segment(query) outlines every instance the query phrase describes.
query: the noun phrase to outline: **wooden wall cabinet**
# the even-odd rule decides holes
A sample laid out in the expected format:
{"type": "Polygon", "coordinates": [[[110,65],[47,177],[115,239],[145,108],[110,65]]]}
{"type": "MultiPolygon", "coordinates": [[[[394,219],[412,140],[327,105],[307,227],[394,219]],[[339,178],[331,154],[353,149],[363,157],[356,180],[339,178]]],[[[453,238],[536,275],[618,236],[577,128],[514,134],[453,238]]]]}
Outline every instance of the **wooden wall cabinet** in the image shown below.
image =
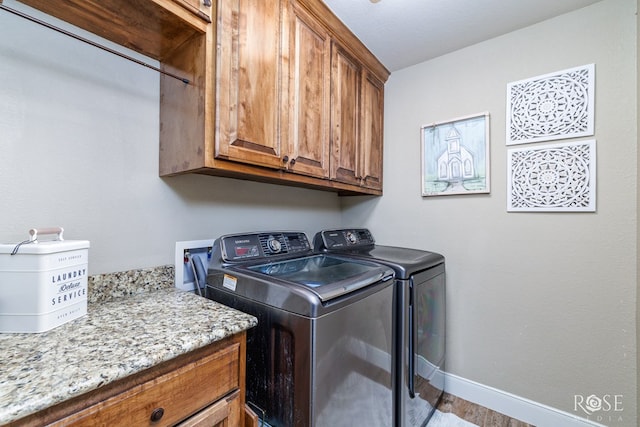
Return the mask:
{"type": "Polygon", "coordinates": [[[360,162],[359,153],[360,98],[362,70],[360,63],[353,58],[347,51],[336,43],[332,47],[332,73],[331,77],[332,85],[331,103],[332,123],[332,138],[331,179],[355,185],[359,185],[360,180],[359,167],[360,162]]]}
{"type": "Polygon", "coordinates": [[[382,190],[383,109],[384,84],[369,71],[343,47],[335,43],[332,48],[331,101],[332,125],[332,144],[331,179],[375,190],[382,190]]]}
{"type": "MultiPolygon", "coordinates": [[[[384,82],[389,74],[364,47],[326,8],[322,2],[310,0],[270,0],[258,5],[222,0],[218,12],[222,25],[218,27],[218,44],[223,54],[217,58],[218,74],[216,108],[216,122],[214,159],[238,161],[243,163],[280,169],[281,177],[291,182],[315,183],[319,181],[304,180],[300,175],[321,178],[320,186],[348,193],[382,194],[382,131],[384,82]],[[230,21],[222,11],[223,3],[232,3],[239,18],[234,29],[224,24],[230,21]],[[224,46],[233,46],[227,53],[224,46]]],[[[218,162],[212,168],[225,169],[228,165],[218,162]]]]}
{"type": "Polygon", "coordinates": [[[188,7],[188,4],[197,4],[200,0],[18,0],[57,18],[140,53],[163,62],[192,38],[205,33],[210,25],[210,19],[203,19],[202,13],[195,13],[195,7],[188,7]]]}
{"type": "Polygon", "coordinates": [[[289,107],[288,130],[284,133],[288,141],[289,171],[324,178],[329,178],[330,150],[330,88],[331,40],[329,32],[297,2],[291,2],[288,55],[289,67],[289,107]]]}
{"type": "Polygon", "coordinates": [[[216,129],[212,140],[199,142],[211,144],[215,139],[214,158],[229,160],[279,169],[283,167],[283,140],[281,130],[286,120],[286,97],[283,67],[283,55],[285,10],[280,0],[226,0],[218,2],[218,18],[216,31],[217,55],[215,62],[217,97],[214,101],[217,107],[209,113],[215,116],[216,129]]]}
{"type": "Polygon", "coordinates": [[[188,84],[167,75],[160,76],[160,176],[168,176],[186,173],[200,173],[299,186],[332,191],[347,195],[382,193],[382,124],[384,84],[390,73],[320,0],[20,0],[25,3],[89,31],[158,60],[163,70],[188,79],[188,84]]]}
{"type": "Polygon", "coordinates": [[[212,0],[173,0],[180,4],[184,7],[189,10],[196,15],[208,22],[211,22],[212,12],[212,0]]]}
{"type": "Polygon", "coordinates": [[[132,426],[162,427],[167,426],[192,427],[197,426],[258,426],[250,410],[245,409],[245,394],[246,332],[242,332],[225,339],[100,388],[15,422],[14,426],[50,425],[55,427],[132,426]]]}
{"type": "Polygon", "coordinates": [[[383,161],[383,121],[384,99],[384,83],[370,72],[364,69],[362,79],[361,100],[360,109],[361,107],[360,118],[361,122],[360,131],[360,165],[359,169],[361,180],[360,184],[364,187],[382,191],[383,161]]]}

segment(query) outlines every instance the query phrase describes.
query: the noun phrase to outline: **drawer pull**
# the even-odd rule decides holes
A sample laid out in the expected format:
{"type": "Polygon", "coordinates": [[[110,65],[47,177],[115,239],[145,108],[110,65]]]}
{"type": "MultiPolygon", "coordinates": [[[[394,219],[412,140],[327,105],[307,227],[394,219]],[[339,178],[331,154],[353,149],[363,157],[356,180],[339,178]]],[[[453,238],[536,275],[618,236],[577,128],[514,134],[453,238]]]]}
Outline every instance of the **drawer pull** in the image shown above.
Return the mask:
{"type": "Polygon", "coordinates": [[[153,422],[157,422],[161,420],[164,414],[164,409],[162,408],[158,408],[154,409],[151,415],[150,420],[153,422]]]}

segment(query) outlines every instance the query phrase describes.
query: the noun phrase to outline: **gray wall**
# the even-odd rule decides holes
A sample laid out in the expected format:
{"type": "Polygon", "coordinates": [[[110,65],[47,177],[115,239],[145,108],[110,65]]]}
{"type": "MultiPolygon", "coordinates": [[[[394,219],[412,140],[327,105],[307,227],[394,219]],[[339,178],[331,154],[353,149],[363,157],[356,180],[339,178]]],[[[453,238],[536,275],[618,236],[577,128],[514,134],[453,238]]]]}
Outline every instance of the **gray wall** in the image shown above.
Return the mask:
{"type": "MultiPolygon", "coordinates": [[[[150,71],[14,17],[0,11],[0,195],[0,242],[23,240],[29,227],[63,225],[70,239],[90,239],[90,274],[173,263],[174,241],[210,238],[228,232],[272,228],[301,229],[310,235],[319,229],[338,225],[370,227],[380,243],[411,246],[443,252],[447,258],[449,372],[573,413],[574,394],[624,394],[624,425],[636,425],[637,375],[637,224],[638,180],[635,0],[607,0],[584,9],[392,74],[386,89],[384,197],[341,199],[330,193],[203,176],[158,178],[158,75],[150,71]],[[509,82],[592,62],[596,64],[596,138],[598,142],[598,213],[566,214],[506,213],[505,87],[509,82]],[[420,125],[485,111],[491,114],[492,194],[420,198],[420,125]]],[[[26,9],[12,0],[4,0],[5,5],[26,9]]]]}
{"type": "MultiPolygon", "coordinates": [[[[179,240],[208,239],[227,233],[278,228],[306,231],[309,236],[321,228],[336,227],[341,220],[339,198],[332,193],[204,176],[187,176],[162,179],[158,177],[159,121],[159,78],[156,72],[74,40],[0,10],[0,193],[3,199],[0,214],[0,242],[14,242],[26,239],[29,228],[56,225],[64,226],[67,239],[86,239],[91,241],[89,270],[93,274],[174,263],[174,243],[179,240]]],[[[13,0],[5,0],[4,5],[43,16],[13,0]]]]}
{"type": "Polygon", "coordinates": [[[607,0],[568,14],[394,73],[386,86],[385,125],[384,197],[375,200],[344,200],[343,224],[371,228],[379,243],[409,246],[441,252],[447,257],[448,291],[448,372],[585,417],[584,413],[574,412],[574,395],[624,394],[623,421],[619,425],[636,426],[637,382],[636,309],[637,299],[637,194],[636,0],[607,0]],[[505,95],[507,83],[590,63],[596,63],[597,213],[506,213],[505,95]],[[420,126],[486,111],[491,114],[491,193],[487,195],[420,197],[420,126]]]}
{"type": "MultiPolygon", "coordinates": [[[[637,243],[640,242],[640,228],[636,226],[636,281],[637,285],[636,290],[636,353],[638,348],[638,343],[640,343],[640,263],[640,254],[637,243]]],[[[637,74],[636,111],[636,123],[640,122],[640,109],[637,105],[640,98],[640,73],[637,72],[640,68],[640,34],[637,29],[640,28],[640,16],[636,13],[636,70],[637,74]]],[[[636,172],[636,223],[640,223],[640,175],[636,172]]],[[[636,366],[637,392],[636,397],[640,400],[640,356],[636,355],[636,366]]],[[[637,407],[637,420],[640,420],[640,404],[637,407]]],[[[637,165],[640,165],[640,150],[638,150],[637,156],[637,165]]],[[[637,1],[636,11],[640,9],[640,0],[637,1]]],[[[640,136],[640,129],[636,129],[638,138],[640,136]]]]}

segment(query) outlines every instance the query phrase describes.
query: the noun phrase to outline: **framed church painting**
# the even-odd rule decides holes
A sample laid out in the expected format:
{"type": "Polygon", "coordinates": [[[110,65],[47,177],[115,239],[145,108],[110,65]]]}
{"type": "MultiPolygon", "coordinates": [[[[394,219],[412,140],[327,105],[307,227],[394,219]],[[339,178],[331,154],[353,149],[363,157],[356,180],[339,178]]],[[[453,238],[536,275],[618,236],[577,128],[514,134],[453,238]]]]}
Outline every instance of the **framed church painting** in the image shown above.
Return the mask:
{"type": "Polygon", "coordinates": [[[489,119],[489,114],[487,112],[463,117],[447,121],[429,124],[421,127],[422,187],[422,196],[458,195],[484,193],[490,193],[489,119]]]}

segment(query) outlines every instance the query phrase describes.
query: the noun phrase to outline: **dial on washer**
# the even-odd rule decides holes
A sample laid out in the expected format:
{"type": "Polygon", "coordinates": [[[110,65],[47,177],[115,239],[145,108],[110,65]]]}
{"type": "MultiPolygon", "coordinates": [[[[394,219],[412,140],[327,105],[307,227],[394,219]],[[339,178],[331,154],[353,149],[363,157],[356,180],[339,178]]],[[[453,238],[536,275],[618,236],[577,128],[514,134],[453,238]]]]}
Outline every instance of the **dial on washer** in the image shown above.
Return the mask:
{"type": "Polygon", "coordinates": [[[271,252],[274,253],[279,253],[281,250],[281,244],[279,240],[278,240],[274,237],[270,237],[267,242],[268,247],[271,252]]]}

